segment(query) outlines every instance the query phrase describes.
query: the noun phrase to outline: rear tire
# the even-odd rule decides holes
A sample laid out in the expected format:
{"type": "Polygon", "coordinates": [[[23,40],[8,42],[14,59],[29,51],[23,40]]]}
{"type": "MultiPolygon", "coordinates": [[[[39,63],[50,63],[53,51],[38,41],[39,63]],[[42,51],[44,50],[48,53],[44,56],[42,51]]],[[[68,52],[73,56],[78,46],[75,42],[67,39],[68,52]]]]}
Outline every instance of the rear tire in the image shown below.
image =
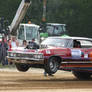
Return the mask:
{"type": "Polygon", "coordinates": [[[29,69],[29,65],[28,64],[20,63],[15,63],[17,70],[24,72],[25,72],[29,69]]]}
{"type": "Polygon", "coordinates": [[[61,60],[56,57],[52,57],[47,61],[49,62],[46,62],[45,66],[45,70],[48,74],[52,74],[56,73],[59,68],[60,64],[59,60],[60,61],[61,60]]]}
{"type": "Polygon", "coordinates": [[[73,72],[74,76],[79,79],[82,80],[86,80],[91,78],[91,73],[87,72],[74,71],[73,72]]]}

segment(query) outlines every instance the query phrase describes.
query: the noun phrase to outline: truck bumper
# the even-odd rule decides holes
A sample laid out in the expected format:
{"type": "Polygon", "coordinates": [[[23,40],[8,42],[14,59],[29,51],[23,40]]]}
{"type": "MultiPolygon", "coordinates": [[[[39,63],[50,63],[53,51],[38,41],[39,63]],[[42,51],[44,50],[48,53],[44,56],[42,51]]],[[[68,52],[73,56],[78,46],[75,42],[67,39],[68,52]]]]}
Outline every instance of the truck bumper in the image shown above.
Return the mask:
{"type": "Polygon", "coordinates": [[[40,59],[30,58],[26,58],[14,57],[8,57],[7,55],[8,62],[17,63],[21,63],[34,64],[44,64],[44,59],[40,59]]]}

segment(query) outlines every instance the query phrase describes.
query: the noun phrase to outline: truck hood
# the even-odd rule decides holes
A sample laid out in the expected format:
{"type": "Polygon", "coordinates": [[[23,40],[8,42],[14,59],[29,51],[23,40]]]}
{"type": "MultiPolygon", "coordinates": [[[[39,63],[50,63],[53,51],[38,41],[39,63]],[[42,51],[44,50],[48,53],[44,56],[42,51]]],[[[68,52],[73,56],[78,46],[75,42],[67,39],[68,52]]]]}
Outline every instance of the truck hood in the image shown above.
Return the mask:
{"type": "Polygon", "coordinates": [[[37,49],[25,49],[25,47],[21,47],[13,48],[9,49],[8,52],[13,52],[24,53],[28,53],[26,52],[31,53],[41,53],[46,50],[55,49],[59,49],[61,47],[48,46],[47,48],[37,49]]]}
{"type": "Polygon", "coordinates": [[[17,48],[12,48],[7,51],[18,52],[36,52],[36,50],[32,49],[25,49],[25,47],[15,47],[17,48]]]}

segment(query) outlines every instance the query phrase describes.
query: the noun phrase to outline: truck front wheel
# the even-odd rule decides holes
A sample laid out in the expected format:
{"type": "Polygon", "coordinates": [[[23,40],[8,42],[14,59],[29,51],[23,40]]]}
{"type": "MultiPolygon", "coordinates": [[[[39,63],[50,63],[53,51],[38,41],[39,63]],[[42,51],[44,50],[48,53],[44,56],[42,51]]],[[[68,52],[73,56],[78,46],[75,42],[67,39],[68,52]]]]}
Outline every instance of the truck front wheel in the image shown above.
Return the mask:
{"type": "Polygon", "coordinates": [[[59,59],[56,57],[52,57],[47,61],[49,62],[46,62],[45,66],[45,70],[48,74],[52,74],[56,73],[59,68],[60,64],[60,59],[59,59]]]}
{"type": "Polygon", "coordinates": [[[17,70],[24,72],[25,72],[29,69],[29,65],[28,64],[20,63],[15,63],[17,70]]]}

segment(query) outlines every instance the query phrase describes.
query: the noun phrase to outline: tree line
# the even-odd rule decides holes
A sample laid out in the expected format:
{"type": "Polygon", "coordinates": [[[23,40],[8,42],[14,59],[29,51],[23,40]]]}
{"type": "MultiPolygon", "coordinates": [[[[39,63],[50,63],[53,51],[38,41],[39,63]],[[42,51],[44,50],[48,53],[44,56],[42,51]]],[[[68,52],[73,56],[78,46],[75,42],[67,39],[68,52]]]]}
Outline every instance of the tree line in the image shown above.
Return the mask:
{"type": "MultiPolygon", "coordinates": [[[[46,13],[46,22],[51,23],[60,23],[65,24],[67,25],[67,29],[69,33],[69,35],[75,36],[79,36],[92,37],[92,31],[91,33],[92,27],[92,20],[91,15],[92,17],[92,0],[47,0],[47,4],[46,8],[47,6],[46,13]]],[[[43,0],[31,0],[32,3],[28,10],[26,15],[23,21],[25,23],[27,23],[30,19],[32,23],[40,24],[42,20],[43,8],[43,0]]],[[[14,16],[19,5],[21,1],[22,0],[1,0],[0,3],[0,17],[2,17],[2,16],[8,20],[9,20],[9,24],[11,23],[14,16]]]]}

